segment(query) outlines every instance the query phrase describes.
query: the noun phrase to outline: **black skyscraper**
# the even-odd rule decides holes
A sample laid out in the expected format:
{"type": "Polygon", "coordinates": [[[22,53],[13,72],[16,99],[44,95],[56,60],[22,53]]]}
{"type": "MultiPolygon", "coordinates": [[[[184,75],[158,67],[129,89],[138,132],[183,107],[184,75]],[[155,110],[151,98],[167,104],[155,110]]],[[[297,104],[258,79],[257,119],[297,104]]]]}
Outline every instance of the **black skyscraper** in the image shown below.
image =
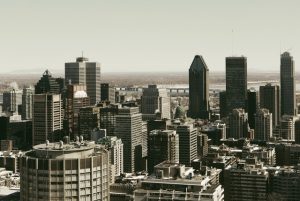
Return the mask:
{"type": "Polygon", "coordinates": [[[237,108],[241,108],[248,109],[246,108],[247,96],[247,58],[245,57],[227,57],[226,60],[226,93],[227,113],[231,113],[233,109],[237,108]]]}
{"type": "Polygon", "coordinates": [[[249,127],[252,129],[256,128],[255,127],[255,115],[258,103],[258,98],[257,93],[255,89],[249,89],[247,92],[247,105],[248,119],[249,127]]]}
{"type": "Polygon", "coordinates": [[[291,54],[289,52],[285,52],[281,55],[280,74],[281,95],[281,115],[296,115],[297,113],[296,103],[295,90],[295,79],[294,62],[293,57],[289,55],[291,54]]]}
{"type": "Polygon", "coordinates": [[[202,56],[196,55],[190,67],[189,72],[189,113],[188,113],[190,117],[195,118],[208,119],[209,117],[209,100],[208,102],[209,94],[209,86],[208,73],[209,69],[204,61],[202,56]]]}

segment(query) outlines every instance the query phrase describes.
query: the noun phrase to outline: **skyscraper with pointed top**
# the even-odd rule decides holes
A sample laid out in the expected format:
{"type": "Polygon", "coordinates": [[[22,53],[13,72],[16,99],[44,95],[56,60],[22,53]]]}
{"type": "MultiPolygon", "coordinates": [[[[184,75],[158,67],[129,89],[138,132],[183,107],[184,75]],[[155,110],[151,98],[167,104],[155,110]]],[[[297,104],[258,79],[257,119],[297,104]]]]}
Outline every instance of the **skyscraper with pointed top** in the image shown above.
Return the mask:
{"type": "Polygon", "coordinates": [[[281,56],[280,72],[281,98],[281,115],[296,115],[297,113],[296,101],[295,90],[295,77],[294,62],[293,58],[290,54],[289,52],[284,52],[281,56]]]}
{"type": "Polygon", "coordinates": [[[209,117],[209,100],[208,102],[209,94],[209,83],[208,76],[209,70],[202,56],[198,55],[196,55],[189,69],[189,109],[188,116],[192,118],[208,119],[209,117]]]}

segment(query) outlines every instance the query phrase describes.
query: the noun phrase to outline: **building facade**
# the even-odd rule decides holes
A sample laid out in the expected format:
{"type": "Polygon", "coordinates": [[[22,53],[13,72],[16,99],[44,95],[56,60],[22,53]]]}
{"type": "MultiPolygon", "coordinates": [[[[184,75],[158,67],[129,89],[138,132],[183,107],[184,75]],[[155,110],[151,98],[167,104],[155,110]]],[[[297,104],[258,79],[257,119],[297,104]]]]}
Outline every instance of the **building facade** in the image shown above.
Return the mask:
{"type": "Polygon", "coordinates": [[[210,111],[209,104],[209,70],[202,56],[196,55],[189,69],[189,110],[188,115],[193,118],[208,119],[209,117],[209,109],[210,111]]]}
{"type": "Polygon", "coordinates": [[[227,57],[226,60],[226,94],[227,112],[230,113],[233,109],[240,108],[246,109],[247,105],[246,106],[247,100],[247,58],[245,57],[227,57]]]}
{"type": "Polygon", "coordinates": [[[65,63],[65,81],[66,85],[69,84],[81,84],[86,85],[86,88],[87,94],[90,99],[91,104],[95,104],[100,101],[100,85],[101,71],[101,67],[100,63],[96,62],[88,62],[88,58],[80,57],[76,59],[76,62],[65,63]]]}
{"type": "Polygon", "coordinates": [[[294,61],[292,56],[291,56],[289,52],[285,52],[281,54],[280,71],[280,76],[281,96],[281,115],[297,115],[296,97],[295,93],[296,89],[295,80],[295,76],[294,61]]]}
{"type": "Polygon", "coordinates": [[[63,142],[46,144],[41,144],[34,146],[32,150],[24,154],[21,159],[20,171],[21,179],[21,200],[26,201],[45,200],[63,200],[67,201],[76,200],[92,200],[90,201],[102,200],[109,201],[110,167],[109,156],[108,151],[96,147],[93,142],[79,141],[63,144],[63,142]]]}

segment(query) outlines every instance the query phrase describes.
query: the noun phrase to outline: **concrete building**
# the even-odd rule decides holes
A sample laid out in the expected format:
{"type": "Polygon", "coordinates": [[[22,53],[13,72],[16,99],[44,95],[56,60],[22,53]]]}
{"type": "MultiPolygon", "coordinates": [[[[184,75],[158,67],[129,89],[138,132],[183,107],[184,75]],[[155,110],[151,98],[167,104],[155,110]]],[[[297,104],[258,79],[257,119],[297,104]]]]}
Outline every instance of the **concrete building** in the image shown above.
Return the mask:
{"type": "MultiPolygon", "coordinates": [[[[124,165],[123,156],[123,145],[122,140],[114,136],[107,136],[98,140],[97,143],[98,144],[104,145],[105,149],[106,149],[109,151],[110,155],[110,162],[114,167],[114,175],[116,176],[120,176],[123,172],[123,163],[124,165]]],[[[113,180],[116,178],[112,178],[113,180]]]]}
{"type": "Polygon", "coordinates": [[[185,125],[179,125],[176,130],[177,133],[179,137],[179,160],[180,164],[189,165],[190,165],[193,160],[197,158],[197,130],[198,129],[194,128],[193,124],[187,124],[185,125]]]}
{"type": "Polygon", "coordinates": [[[225,110],[229,113],[234,109],[238,108],[242,108],[246,110],[247,104],[246,106],[247,100],[247,58],[245,57],[227,57],[226,60],[226,96],[227,110],[225,110]]]}
{"type": "Polygon", "coordinates": [[[12,115],[13,113],[17,113],[20,112],[21,114],[21,111],[18,111],[18,106],[22,104],[22,91],[13,89],[12,90],[3,92],[3,99],[2,112],[6,112],[7,114],[12,115]]]}
{"type": "Polygon", "coordinates": [[[294,116],[284,115],[283,115],[280,121],[279,128],[279,137],[283,139],[291,141],[295,141],[295,123],[297,119],[298,118],[294,116]]]}
{"type": "Polygon", "coordinates": [[[196,55],[189,69],[189,109],[188,116],[195,119],[197,118],[204,119],[208,119],[209,117],[209,113],[210,109],[209,104],[209,70],[202,56],[196,55]]]}
{"type": "Polygon", "coordinates": [[[100,63],[96,62],[88,62],[88,59],[83,57],[78,57],[75,62],[65,63],[65,79],[66,85],[69,84],[82,84],[86,86],[87,94],[90,99],[90,104],[95,104],[100,101],[100,85],[101,71],[101,67],[100,63]]]}
{"type": "Polygon", "coordinates": [[[133,172],[142,170],[142,154],[143,150],[142,145],[142,115],[139,111],[139,107],[126,107],[124,108],[120,108],[116,117],[116,121],[115,136],[121,139],[124,145],[124,172],[133,173],[133,172]]]}
{"type": "Polygon", "coordinates": [[[57,141],[61,138],[63,126],[63,112],[61,94],[35,94],[33,97],[33,136],[32,134],[33,145],[41,144],[47,140],[51,142],[57,141]]]}
{"type": "Polygon", "coordinates": [[[271,185],[272,193],[276,199],[281,200],[296,201],[300,200],[300,190],[299,192],[300,186],[300,171],[299,167],[294,168],[292,167],[281,167],[280,169],[275,171],[274,175],[272,176],[271,185]]]}
{"type": "Polygon", "coordinates": [[[100,128],[100,107],[94,106],[90,106],[86,107],[83,107],[79,109],[79,134],[83,136],[86,139],[91,139],[91,132],[95,129],[100,128]]]}
{"type": "Polygon", "coordinates": [[[155,166],[160,163],[164,161],[177,162],[179,162],[179,138],[177,133],[176,135],[176,131],[170,130],[154,130],[150,132],[148,143],[148,172],[151,173],[153,172],[155,166]]]}
{"type": "Polygon", "coordinates": [[[33,99],[34,89],[32,88],[25,88],[23,89],[22,100],[22,108],[21,115],[23,120],[31,120],[32,118],[33,103],[33,99]]]}
{"type": "Polygon", "coordinates": [[[281,144],[276,144],[275,148],[276,154],[276,165],[283,166],[292,166],[292,165],[296,166],[300,161],[300,146],[299,144],[283,143],[279,143],[281,144]]]}
{"type": "Polygon", "coordinates": [[[143,93],[141,97],[141,110],[142,116],[144,121],[149,120],[154,120],[157,118],[157,114],[155,114],[159,112],[161,114],[161,118],[164,119],[164,118],[169,119],[171,118],[170,111],[171,111],[170,106],[170,98],[168,94],[166,89],[159,88],[158,89],[156,85],[149,85],[148,88],[143,88],[143,93]]]}
{"type": "Polygon", "coordinates": [[[244,109],[240,108],[238,109],[233,109],[232,113],[229,116],[229,135],[227,135],[227,138],[233,138],[237,139],[247,137],[248,127],[248,117],[247,113],[245,113],[244,109]]]}
{"type": "Polygon", "coordinates": [[[269,141],[269,140],[272,136],[273,133],[272,128],[272,113],[270,113],[268,109],[262,108],[263,109],[259,109],[255,115],[255,135],[254,139],[256,140],[263,141],[269,141]]]}
{"type": "Polygon", "coordinates": [[[67,126],[66,131],[71,139],[74,139],[79,133],[79,125],[78,127],[79,121],[79,114],[80,108],[86,107],[90,105],[90,100],[86,92],[86,87],[83,85],[69,85],[67,86],[66,97],[66,102],[65,117],[67,120],[67,126]]]}
{"type": "Polygon", "coordinates": [[[115,87],[110,85],[109,83],[101,83],[101,101],[108,101],[112,104],[116,103],[116,96],[115,91],[116,93],[115,87]]]}
{"type": "Polygon", "coordinates": [[[201,126],[201,133],[203,133],[207,135],[210,140],[210,144],[216,145],[220,145],[220,141],[223,139],[226,139],[226,124],[223,122],[219,120],[218,120],[214,122],[206,125],[201,126]]]}
{"type": "Polygon", "coordinates": [[[271,114],[272,112],[272,119],[273,127],[277,126],[279,124],[281,115],[280,108],[281,107],[280,100],[280,89],[278,85],[272,85],[269,83],[264,86],[260,86],[259,90],[260,108],[264,108],[268,109],[271,114]]]}
{"type": "Polygon", "coordinates": [[[246,201],[263,200],[267,200],[269,179],[269,174],[263,166],[263,164],[259,163],[254,160],[254,162],[250,164],[241,162],[225,170],[224,178],[225,180],[224,191],[225,201],[246,201]]]}
{"type": "Polygon", "coordinates": [[[139,201],[144,201],[149,200],[153,201],[157,200],[172,201],[178,201],[182,200],[191,201],[197,200],[214,201],[220,201],[224,200],[224,191],[222,187],[219,183],[219,175],[222,170],[214,169],[207,169],[204,174],[195,173],[193,167],[187,167],[181,164],[165,161],[155,166],[155,175],[147,178],[141,181],[141,187],[137,188],[134,192],[134,200],[139,201]]]}
{"type": "Polygon", "coordinates": [[[96,146],[94,142],[83,141],[82,139],[79,141],[64,144],[62,141],[58,143],[52,143],[40,144],[33,147],[33,150],[27,152],[22,156],[20,168],[21,182],[21,200],[26,201],[45,200],[79,200],[102,200],[109,201],[110,169],[109,152],[96,146]]]}
{"type": "Polygon", "coordinates": [[[295,75],[294,62],[293,58],[290,54],[289,52],[285,52],[281,54],[280,71],[280,76],[281,96],[281,115],[297,115],[296,97],[295,93],[296,89],[295,80],[295,75]]]}

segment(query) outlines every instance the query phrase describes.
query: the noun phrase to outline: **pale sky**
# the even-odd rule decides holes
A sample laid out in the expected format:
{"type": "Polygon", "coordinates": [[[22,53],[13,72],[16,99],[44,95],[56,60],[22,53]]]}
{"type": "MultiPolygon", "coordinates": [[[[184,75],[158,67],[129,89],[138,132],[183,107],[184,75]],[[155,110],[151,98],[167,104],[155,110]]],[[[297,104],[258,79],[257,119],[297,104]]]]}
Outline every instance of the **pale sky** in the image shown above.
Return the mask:
{"type": "Polygon", "coordinates": [[[225,57],[233,55],[245,55],[248,59],[248,71],[279,71],[280,51],[289,50],[294,57],[297,71],[300,60],[300,0],[191,0],[106,0],[50,0],[46,1],[36,0],[0,0],[0,73],[16,72],[41,73],[47,68],[57,73],[64,71],[64,63],[73,61],[84,52],[84,56],[101,63],[103,72],[177,71],[187,71],[196,53],[202,55],[211,71],[225,71],[225,57]]]}

